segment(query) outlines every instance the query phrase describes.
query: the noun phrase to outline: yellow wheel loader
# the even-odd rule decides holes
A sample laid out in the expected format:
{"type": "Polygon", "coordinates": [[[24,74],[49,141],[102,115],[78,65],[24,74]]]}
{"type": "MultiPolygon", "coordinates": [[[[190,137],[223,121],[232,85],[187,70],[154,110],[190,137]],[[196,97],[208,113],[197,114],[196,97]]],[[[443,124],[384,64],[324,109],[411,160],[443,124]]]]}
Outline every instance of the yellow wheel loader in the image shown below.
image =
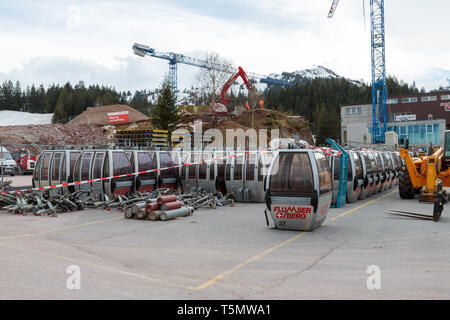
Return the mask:
{"type": "Polygon", "coordinates": [[[399,186],[400,197],[404,199],[414,199],[416,194],[420,194],[420,202],[434,202],[433,221],[438,221],[441,215],[444,206],[448,201],[447,192],[442,187],[450,187],[450,131],[445,131],[445,147],[436,149],[429,148],[427,156],[421,155],[418,157],[412,157],[408,150],[408,141],[405,148],[399,148],[400,154],[404,162],[400,173],[399,186]]]}

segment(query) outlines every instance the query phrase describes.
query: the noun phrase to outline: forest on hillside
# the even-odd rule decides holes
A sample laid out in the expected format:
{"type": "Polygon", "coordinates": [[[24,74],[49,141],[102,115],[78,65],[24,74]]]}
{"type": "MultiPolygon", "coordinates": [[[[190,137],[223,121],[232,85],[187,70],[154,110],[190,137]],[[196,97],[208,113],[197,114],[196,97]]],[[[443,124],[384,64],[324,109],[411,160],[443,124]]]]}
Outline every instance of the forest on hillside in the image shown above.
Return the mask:
{"type": "Polygon", "coordinates": [[[133,95],[130,91],[126,92],[118,92],[112,87],[101,85],[91,85],[87,86],[81,81],[73,86],[69,82],[62,86],[57,84],[53,84],[46,88],[42,85],[37,86],[33,85],[22,89],[20,82],[5,81],[0,87],[0,110],[6,110],[21,111],[33,113],[54,113],[53,122],[58,123],[66,123],[90,107],[117,104],[125,104],[129,105],[145,114],[149,114],[151,105],[146,98],[148,94],[146,90],[140,91],[136,91],[133,95]]]}
{"type": "MultiPolygon", "coordinates": [[[[46,88],[42,85],[37,86],[33,85],[22,89],[20,82],[5,81],[0,87],[0,110],[7,110],[24,111],[34,113],[54,113],[53,122],[58,123],[66,123],[90,107],[115,104],[126,104],[148,115],[152,107],[152,103],[146,98],[155,94],[155,90],[151,91],[143,90],[132,93],[128,91],[119,92],[112,87],[101,85],[91,85],[87,86],[81,81],[74,85],[69,82],[62,86],[53,84],[46,88]]],[[[330,79],[316,78],[316,79],[299,82],[292,86],[267,88],[264,93],[265,107],[295,115],[303,116],[310,124],[312,131],[316,136],[318,143],[323,143],[327,136],[338,140],[340,136],[340,105],[371,102],[371,86],[363,84],[358,85],[343,78],[330,79]]],[[[388,95],[392,96],[415,93],[419,92],[414,83],[410,85],[390,76],[387,80],[388,95]]],[[[236,104],[245,104],[246,97],[240,92],[237,97],[230,99],[236,104]]]]}
{"type": "MultiPolygon", "coordinates": [[[[273,88],[267,92],[264,105],[268,108],[296,115],[303,116],[305,120],[309,121],[312,131],[316,136],[316,140],[317,144],[324,144],[326,138],[331,138],[336,140],[340,140],[340,106],[345,105],[371,103],[372,89],[370,85],[362,84],[358,85],[343,78],[329,79],[318,78],[282,88],[273,88]]],[[[410,85],[393,77],[387,78],[387,87],[388,95],[393,96],[408,94],[414,94],[419,92],[414,83],[410,85]]]]}

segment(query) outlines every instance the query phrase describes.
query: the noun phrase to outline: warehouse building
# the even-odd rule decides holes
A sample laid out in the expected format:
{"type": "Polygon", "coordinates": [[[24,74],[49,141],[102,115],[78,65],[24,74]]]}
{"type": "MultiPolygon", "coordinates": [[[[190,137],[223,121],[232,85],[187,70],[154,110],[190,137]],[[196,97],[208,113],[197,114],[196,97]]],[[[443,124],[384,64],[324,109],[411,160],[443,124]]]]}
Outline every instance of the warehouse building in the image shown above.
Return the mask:
{"type": "MultiPolygon", "coordinates": [[[[445,130],[450,130],[450,91],[445,92],[440,92],[394,97],[390,97],[387,101],[388,127],[388,131],[393,131],[397,133],[400,145],[404,144],[405,140],[409,139],[409,144],[418,147],[424,147],[428,146],[430,142],[436,145],[443,145],[445,130]]],[[[357,104],[353,105],[341,106],[341,138],[343,144],[370,144],[372,140],[372,104],[357,104]]]]}

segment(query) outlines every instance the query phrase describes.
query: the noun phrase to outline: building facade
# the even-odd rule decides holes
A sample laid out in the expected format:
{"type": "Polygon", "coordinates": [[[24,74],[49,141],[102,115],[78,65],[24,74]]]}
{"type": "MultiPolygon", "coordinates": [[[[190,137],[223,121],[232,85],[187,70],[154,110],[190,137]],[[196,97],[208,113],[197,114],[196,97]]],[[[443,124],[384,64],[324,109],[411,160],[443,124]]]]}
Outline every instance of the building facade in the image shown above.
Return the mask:
{"type": "MultiPolygon", "coordinates": [[[[450,91],[444,92],[412,95],[395,97],[390,97],[387,102],[388,123],[387,127],[388,131],[395,131],[398,135],[400,145],[404,144],[405,140],[409,139],[410,145],[418,147],[427,147],[431,142],[435,145],[444,145],[445,130],[450,129],[450,91]]],[[[343,144],[370,144],[372,140],[372,104],[358,104],[354,105],[341,106],[341,140],[343,144]]]]}

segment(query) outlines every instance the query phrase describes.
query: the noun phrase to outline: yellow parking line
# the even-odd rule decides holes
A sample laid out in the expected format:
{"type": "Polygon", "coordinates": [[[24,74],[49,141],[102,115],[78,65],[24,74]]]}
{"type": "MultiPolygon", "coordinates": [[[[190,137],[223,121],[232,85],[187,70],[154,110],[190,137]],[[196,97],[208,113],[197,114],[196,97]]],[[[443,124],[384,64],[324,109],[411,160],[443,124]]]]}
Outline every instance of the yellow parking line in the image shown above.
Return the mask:
{"type": "MultiPolygon", "coordinates": [[[[198,291],[205,289],[216,283],[220,281],[225,277],[231,274],[245,266],[257,260],[278,249],[302,237],[309,232],[303,232],[261,253],[250,258],[228,270],[224,272],[209,280],[195,288],[198,291]]],[[[324,225],[328,223],[332,222],[349,214],[369,205],[394,193],[398,191],[395,190],[387,194],[364,204],[341,214],[325,222],[324,225]]]]}
{"type": "Polygon", "coordinates": [[[123,219],[122,215],[121,217],[110,218],[108,219],[98,220],[90,222],[74,225],[69,226],[55,229],[47,231],[41,232],[9,237],[4,237],[0,238],[0,240],[12,240],[24,238],[34,237],[48,234],[57,232],[62,231],[78,228],[86,226],[91,225],[107,222],[123,219]]]}

